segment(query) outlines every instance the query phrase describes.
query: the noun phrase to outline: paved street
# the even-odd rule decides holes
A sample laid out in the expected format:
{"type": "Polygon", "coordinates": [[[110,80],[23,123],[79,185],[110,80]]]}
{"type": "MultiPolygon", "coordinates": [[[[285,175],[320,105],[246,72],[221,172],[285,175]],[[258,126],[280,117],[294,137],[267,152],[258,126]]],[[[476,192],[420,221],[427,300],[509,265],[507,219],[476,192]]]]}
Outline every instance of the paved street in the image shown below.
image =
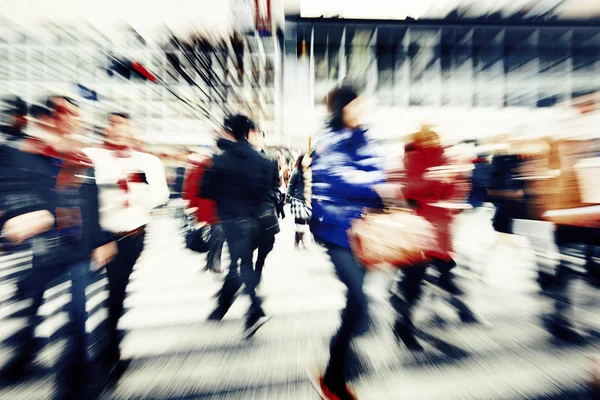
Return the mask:
{"type": "MultiPolygon", "coordinates": [[[[344,291],[323,251],[316,244],[306,251],[293,250],[292,220],[285,220],[274,251],[268,258],[261,293],[265,298],[265,310],[274,318],[249,341],[242,341],[243,317],[249,301],[242,296],[221,324],[204,322],[214,305],[214,296],[221,284],[220,277],[200,271],[205,257],[185,250],[174,219],[164,215],[156,217],[147,237],[146,248],[133,273],[120,326],[126,333],[122,344],[123,356],[131,360],[130,367],[116,387],[107,389],[103,395],[108,399],[317,399],[305,373],[308,366],[325,367],[328,343],[339,322],[339,312],[344,303],[344,291]]],[[[590,356],[600,355],[600,324],[596,292],[579,282],[575,286],[578,323],[591,340],[582,348],[555,344],[539,323],[539,317],[549,305],[537,295],[530,259],[502,244],[488,254],[487,279],[481,282],[479,273],[463,272],[461,282],[469,293],[467,301],[486,323],[472,326],[462,325],[446,302],[430,290],[422,301],[417,318],[426,353],[413,356],[395,342],[389,325],[393,316],[386,299],[391,276],[384,272],[370,273],[367,285],[374,326],[370,333],[355,343],[363,374],[354,384],[360,399],[574,399],[584,391],[588,373],[590,356]]],[[[53,389],[52,367],[61,350],[61,329],[67,317],[62,308],[69,299],[67,281],[47,290],[45,303],[40,311],[44,321],[36,331],[43,348],[27,381],[19,386],[0,388],[0,399],[47,399],[53,389]]],[[[26,255],[6,256],[0,260],[0,340],[4,343],[0,355],[0,364],[10,357],[10,339],[25,323],[14,314],[21,307],[10,300],[16,279],[28,269],[26,255]]],[[[92,338],[91,355],[95,353],[105,317],[106,281],[100,273],[88,289],[88,329],[92,338]]]]}

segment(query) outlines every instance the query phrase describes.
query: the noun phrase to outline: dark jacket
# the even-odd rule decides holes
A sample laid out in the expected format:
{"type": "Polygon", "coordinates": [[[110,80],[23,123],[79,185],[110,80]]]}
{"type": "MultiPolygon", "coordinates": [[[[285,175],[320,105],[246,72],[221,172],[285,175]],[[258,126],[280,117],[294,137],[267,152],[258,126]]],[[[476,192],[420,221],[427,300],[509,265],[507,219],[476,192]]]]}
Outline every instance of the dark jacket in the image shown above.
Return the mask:
{"type": "Polygon", "coordinates": [[[79,184],[66,190],[62,190],[57,187],[57,182],[64,171],[59,160],[48,156],[21,151],[14,146],[10,148],[4,147],[3,170],[3,184],[1,189],[2,223],[13,217],[34,211],[49,210],[55,217],[54,229],[29,240],[33,251],[33,265],[56,268],[66,267],[76,262],[89,260],[94,249],[108,242],[109,238],[102,231],[99,224],[99,209],[98,194],[93,168],[82,169],[79,173],[81,177],[79,184]]]}
{"type": "Polygon", "coordinates": [[[21,140],[12,138],[0,146],[0,230],[6,221],[16,216],[36,211],[46,210],[50,211],[49,207],[36,189],[28,179],[23,179],[25,172],[21,170],[20,165],[27,164],[32,155],[18,151],[21,140]]]}
{"type": "Polygon", "coordinates": [[[366,208],[376,209],[383,206],[378,194],[373,190],[373,185],[385,183],[385,175],[381,162],[375,155],[374,149],[365,136],[365,130],[358,129],[353,131],[345,130],[328,132],[317,142],[312,163],[312,210],[311,231],[317,239],[350,249],[347,232],[351,225],[352,220],[360,218],[366,208]]]}
{"type": "Polygon", "coordinates": [[[220,139],[217,144],[221,152],[213,156],[211,167],[205,172],[201,187],[201,196],[217,201],[219,219],[224,222],[228,220],[239,218],[258,218],[261,214],[261,210],[271,188],[272,174],[272,162],[257,151],[245,140],[236,142],[220,139]]]}
{"type": "Polygon", "coordinates": [[[468,201],[473,207],[481,207],[484,203],[489,201],[487,192],[491,185],[492,166],[486,159],[478,159],[474,164],[474,168],[472,173],[471,186],[471,190],[468,201]]]}
{"type": "Polygon", "coordinates": [[[300,173],[298,169],[295,169],[292,174],[290,180],[287,193],[289,198],[290,196],[302,201],[305,201],[305,197],[304,192],[305,185],[304,174],[300,173]]]}
{"type": "MultiPolygon", "coordinates": [[[[490,189],[497,191],[517,191],[525,189],[525,181],[516,179],[520,162],[519,158],[514,155],[493,156],[490,184],[490,189]]],[[[525,205],[527,198],[520,200],[502,197],[489,196],[491,202],[493,202],[496,208],[496,212],[494,216],[493,225],[496,231],[504,233],[512,233],[512,220],[526,218],[527,214],[525,205]]]]}
{"type": "Polygon", "coordinates": [[[279,189],[279,172],[277,160],[272,158],[266,152],[262,151],[259,153],[264,156],[271,164],[270,177],[269,191],[263,200],[261,206],[261,227],[263,232],[269,234],[276,234],[280,232],[279,222],[277,214],[277,208],[281,201],[281,193],[279,189]]]}
{"type": "Polygon", "coordinates": [[[270,156],[264,151],[259,152],[269,161],[271,165],[270,178],[270,185],[268,194],[266,198],[265,197],[265,202],[275,208],[281,200],[280,183],[279,170],[278,161],[270,156]]]}

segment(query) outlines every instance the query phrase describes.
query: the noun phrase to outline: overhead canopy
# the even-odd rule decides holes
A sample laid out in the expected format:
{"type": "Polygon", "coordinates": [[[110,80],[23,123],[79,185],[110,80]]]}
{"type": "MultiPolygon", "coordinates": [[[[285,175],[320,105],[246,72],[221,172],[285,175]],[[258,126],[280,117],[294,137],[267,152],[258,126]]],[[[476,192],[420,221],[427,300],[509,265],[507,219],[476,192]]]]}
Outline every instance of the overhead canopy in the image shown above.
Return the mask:
{"type": "Polygon", "coordinates": [[[1,10],[0,14],[9,21],[29,30],[34,30],[48,21],[56,24],[69,26],[90,24],[107,37],[117,39],[121,27],[132,26],[145,40],[152,41],[159,39],[169,29],[178,36],[185,37],[193,31],[215,35],[226,35],[232,30],[234,15],[230,1],[198,0],[179,0],[150,2],[143,0],[105,0],[101,1],[91,0],[50,0],[0,0],[1,10]]]}
{"type": "Polygon", "coordinates": [[[530,17],[546,15],[555,15],[560,18],[588,18],[600,16],[600,2],[596,0],[447,0],[443,1],[437,0],[380,0],[358,1],[332,0],[284,0],[286,11],[290,14],[297,14],[299,10],[303,17],[312,18],[321,16],[330,17],[336,16],[349,19],[405,19],[409,17],[416,19],[433,19],[444,18],[453,11],[460,10],[463,16],[474,18],[496,13],[500,13],[504,18],[517,14],[530,17]]]}

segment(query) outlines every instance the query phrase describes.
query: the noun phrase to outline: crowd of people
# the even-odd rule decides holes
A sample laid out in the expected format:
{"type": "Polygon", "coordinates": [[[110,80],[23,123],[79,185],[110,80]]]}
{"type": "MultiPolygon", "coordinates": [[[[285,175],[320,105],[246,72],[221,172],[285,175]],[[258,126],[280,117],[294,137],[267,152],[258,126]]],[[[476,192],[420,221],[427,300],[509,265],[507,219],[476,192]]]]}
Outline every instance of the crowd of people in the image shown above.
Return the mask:
{"type": "Polygon", "coordinates": [[[142,151],[132,130],[130,115],[120,112],[108,114],[104,142],[98,147],[87,147],[75,138],[81,130],[79,105],[76,99],[65,96],[52,96],[41,106],[29,106],[19,98],[7,101],[10,106],[5,113],[9,120],[2,132],[3,136],[1,163],[1,219],[3,251],[10,252],[25,247],[32,252],[31,268],[26,276],[17,283],[16,299],[29,305],[19,314],[28,321],[24,333],[18,335],[14,355],[2,371],[2,377],[8,381],[20,381],[35,356],[34,332],[38,321],[36,317],[48,285],[57,278],[66,277],[71,281],[71,299],[68,305],[69,322],[65,331],[67,346],[59,363],[57,398],[89,398],[81,391],[89,387],[88,348],[86,329],[86,290],[93,272],[105,267],[109,290],[107,339],[100,363],[107,376],[118,374],[125,366],[120,357],[118,323],[121,316],[129,278],[136,262],[143,250],[145,233],[153,209],[167,203],[169,195],[162,163],[158,158],[142,151]],[[43,130],[43,135],[29,136],[26,130],[30,116],[43,130]]]}
{"type": "MultiPolygon", "coordinates": [[[[413,312],[421,293],[424,279],[445,293],[463,323],[476,323],[480,320],[464,301],[464,290],[456,283],[452,228],[456,213],[491,202],[495,205],[494,227],[498,232],[512,233],[511,220],[527,214],[522,211],[526,191],[514,177],[516,169],[512,157],[483,155],[467,162],[475,169],[446,168],[452,164],[438,134],[427,127],[412,135],[405,145],[401,166],[387,167],[363,126],[364,102],[352,86],[340,86],[328,94],[329,127],[309,152],[298,155],[291,171],[284,157],[272,157],[266,149],[265,135],[253,121],[244,115],[227,115],[212,150],[191,155],[180,185],[187,217],[191,222],[186,235],[187,248],[207,253],[205,270],[217,273],[227,272],[209,320],[219,322],[229,312],[241,288],[250,300],[243,337],[249,340],[269,320],[257,291],[267,259],[280,232],[279,220],[286,217],[284,204],[288,204],[295,227],[295,247],[305,246],[313,239],[326,250],[338,278],[346,287],[346,304],[341,316],[341,325],[331,341],[328,366],[310,376],[323,398],[343,400],[356,398],[348,384],[345,367],[351,360],[351,342],[369,330],[368,300],[362,287],[369,268],[357,254],[352,232],[355,222],[368,213],[381,213],[397,208],[407,209],[433,227],[435,245],[422,250],[421,261],[407,265],[397,265],[398,275],[389,299],[397,315],[392,332],[411,352],[424,350],[415,335],[413,312]],[[225,269],[221,262],[225,242],[230,256],[230,264],[225,269]],[[436,270],[438,276],[430,279],[428,269],[436,270]]],[[[48,284],[60,275],[71,279],[70,321],[66,332],[68,345],[60,365],[58,398],[90,398],[87,352],[85,292],[89,274],[105,267],[109,291],[109,331],[101,362],[102,377],[118,376],[127,365],[121,359],[118,326],[131,273],[144,248],[145,229],[151,220],[152,210],[170,201],[164,166],[158,158],[143,151],[133,131],[130,115],[119,111],[108,114],[103,144],[90,148],[77,141],[74,134],[80,131],[78,101],[67,96],[52,96],[44,106],[30,107],[18,98],[9,103],[8,122],[2,133],[0,221],[3,251],[8,252],[27,247],[32,253],[32,266],[25,279],[18,281],[17,300],[31,300],[22,315],[29,321],[11,361],[2,372],[2,378],[18,382],[35,355],[33,340],[37,312],[48,284]],[[46,134],[34,137],[27,134],[27,124],[31,116],[46,134]]],[[[551,333],[564,340],[581,340],[567,317],[569,269],[561,264],[553,273],[540,272],[540,288],[555,299],[556,311],[546,325],[551,333]]],[[[583,230],[558,228],[557,244],[570,241],[577,236],[594,245],[595,229],[588,227],[583,230]]]]}

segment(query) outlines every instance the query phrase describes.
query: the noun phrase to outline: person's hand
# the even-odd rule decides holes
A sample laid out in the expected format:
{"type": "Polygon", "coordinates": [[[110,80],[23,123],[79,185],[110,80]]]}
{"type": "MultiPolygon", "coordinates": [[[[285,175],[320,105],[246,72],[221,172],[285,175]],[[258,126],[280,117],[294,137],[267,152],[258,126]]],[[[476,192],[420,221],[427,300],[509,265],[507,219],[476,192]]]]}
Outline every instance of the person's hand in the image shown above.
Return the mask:
{"type": "Polygon", "coordinates": [[[10,242],[16,244],[20,243],[32,237],[52,229],[55,220],[53,215],[48,210],[42,210],[20,215],[10,219],[5,223],[1,234],[10,242]]]}
{"type": "Polygon", "coordinates": [[[118,242],[114,241],[109,243],[95,249],[92,254],[92,270],[96,271],[98,270],[114,259],[118,251],[117,247],[117,243],[118,242]]]}
{"type": "Polygon", "coordinates": [[[432,168],[427,171],[423,177],[427,180],[432,180],[444,182],[446,183],[454,181],[458,175],[456,170],[450,167],[444,166],[446,167],[442,167],[432,168]]]}
{"type": "Polygon", "coordinates": [[[184,209],[184,214],[188,216],[195,214],[198,210],[198,207],[191,207],[193,208],[188,208],[184,209]]]}

